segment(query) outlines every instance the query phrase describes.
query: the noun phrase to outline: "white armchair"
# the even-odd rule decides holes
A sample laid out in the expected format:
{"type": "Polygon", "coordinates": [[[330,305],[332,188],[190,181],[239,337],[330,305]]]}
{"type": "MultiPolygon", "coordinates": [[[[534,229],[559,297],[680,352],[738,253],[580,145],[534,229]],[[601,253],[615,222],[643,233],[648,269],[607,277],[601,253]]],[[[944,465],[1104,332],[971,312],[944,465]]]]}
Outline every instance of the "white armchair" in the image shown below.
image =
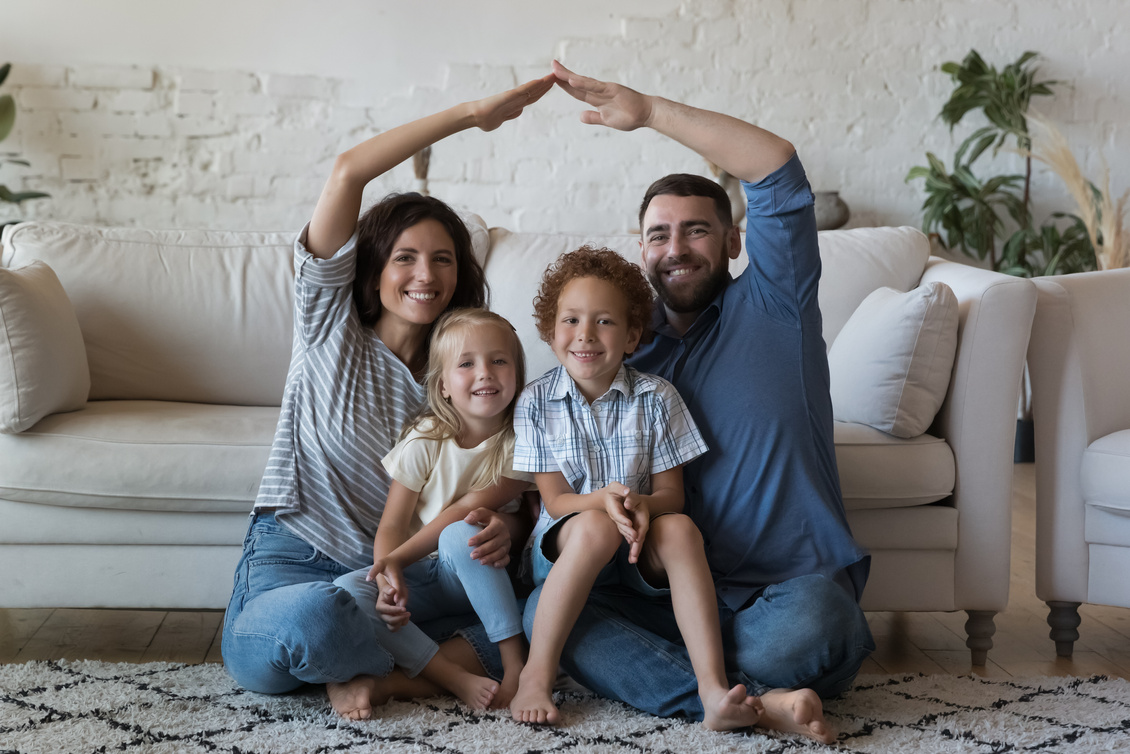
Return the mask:
{"type": "Polygon", "coordinates": [[[1060,656],[1071,656],[1080,620],[1077,609],[1082,602],[1130,607],[1130,392],[1125,381],[1130,373],[1130,268],[1037,279],[1038,303],[1028,355],[1032,389],[1035,442],[1037,509],[1036,592],[1049,606],[1050,635],[1060,656]]]}

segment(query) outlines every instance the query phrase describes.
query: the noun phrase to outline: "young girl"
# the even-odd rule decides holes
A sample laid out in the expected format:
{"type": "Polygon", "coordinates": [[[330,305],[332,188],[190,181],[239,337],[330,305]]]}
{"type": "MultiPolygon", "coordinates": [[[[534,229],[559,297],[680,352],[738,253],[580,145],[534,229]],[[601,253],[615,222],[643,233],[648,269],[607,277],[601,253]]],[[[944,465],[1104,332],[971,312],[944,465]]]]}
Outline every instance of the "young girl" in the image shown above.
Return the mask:
{"type": "Polygon", "coordinates": [[[471,559],[467,541],[478,529],[462,520],[475,508],[506,509],[530,486],[531,476],[512,471],[514,437],[513,416],[519,388],[524,385],[524,355],[515,331],[505,318],[482,309],[457,309],[438,319],[431,341],[426,379],[427,403],[405,428],[398,443],[382,461],[392,478],[386,505],[374,540],[374,566],[347,574],[333,582],[353,594],[359,606],[371,616],[378,640],[408,677],[420,676],[453,693],[473,708],[509,705],[525,660],[521,617],[507,572],[471,559]],[[437,652],[438,646],[413,623],[474,610],[492,641],[498,643],[504,670],[501,686],[488,678],[473,674],[437,652]]]}

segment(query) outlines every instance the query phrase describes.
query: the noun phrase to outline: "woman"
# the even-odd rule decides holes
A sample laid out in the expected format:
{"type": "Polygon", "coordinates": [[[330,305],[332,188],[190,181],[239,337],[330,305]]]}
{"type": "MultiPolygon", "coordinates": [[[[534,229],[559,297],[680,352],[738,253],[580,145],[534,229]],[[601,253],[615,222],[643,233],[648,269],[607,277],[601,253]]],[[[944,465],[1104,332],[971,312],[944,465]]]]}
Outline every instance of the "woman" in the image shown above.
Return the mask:
{"type": "MultiPolygon", "coordinates": [[[[392,448],[402,425],[424,401],[423,379],[431,326],[446,309],[485,304],[485,281],[462,220],[441,201],[413,194],[388,197],[358,220],[365,185],[425,147],[471,126],[490,132],[543,96],[554,83],[551,75],[485,99],[462,104],[380,134],[339,156],[309,223],[295,242],[295,342],[278,427],[245,542],[223,628],[222,652],[227,669],[242,686],[261,693],[285,693],[307,683],[326,683],[334,708],[353,717],[368,717],[373,699],[437,692],[429,684],[392,675],[392,657],[375,641],[372,625],[347,593],[331,584],[335,578],[366,565],[390,481],[379,460],[392,448]]],[[[511,540],[506,521],[488,511],[476,511],[485,528],[475,539],[476,558],[505,565],[511,540]]],[[[442,650],[473,672],[483,673],[482,661],[465,641],[452,639],[442,650]]]]}

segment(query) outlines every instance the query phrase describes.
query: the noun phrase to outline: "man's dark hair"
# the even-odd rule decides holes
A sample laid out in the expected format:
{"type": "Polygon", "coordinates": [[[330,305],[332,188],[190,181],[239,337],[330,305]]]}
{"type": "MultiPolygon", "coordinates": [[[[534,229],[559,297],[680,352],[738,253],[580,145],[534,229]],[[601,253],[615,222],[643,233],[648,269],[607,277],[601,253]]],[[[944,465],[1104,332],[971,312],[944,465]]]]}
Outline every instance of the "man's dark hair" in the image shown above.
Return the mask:
{"type": "Polygon", "coordinates": [[[645,213],[654,197],[661,195],[674,195],[684,197],[692,197],[699,196],[709,198],[714,202],[716,213],[723,224],[723,228],[729,228],[733,223],[731,212],[731,201],[725,190],[716,182],[699,175],[678,173],[668,175],[655,181],[646,192],[639,210],[639,220],[641,235],[647,231],[643,226],[645,213]]]}
{"type": "Polygon", "coordinates": [[[461,218],[445,202],[413,192],[389,195],[371,208],[360,218],[358,228],[356,272],[353,288],[353,298],[362,326],[373,326],[382,314],[379,288],[380,278],[398,238],[407,229],[425,220],[432,219],[440,223],[451,237],[454,245],[457,275],[456,289],[446,310],[464,307],[482,307],[486,306],[487,290],[484,271],[473,255],[470,235],[461,218]]]}

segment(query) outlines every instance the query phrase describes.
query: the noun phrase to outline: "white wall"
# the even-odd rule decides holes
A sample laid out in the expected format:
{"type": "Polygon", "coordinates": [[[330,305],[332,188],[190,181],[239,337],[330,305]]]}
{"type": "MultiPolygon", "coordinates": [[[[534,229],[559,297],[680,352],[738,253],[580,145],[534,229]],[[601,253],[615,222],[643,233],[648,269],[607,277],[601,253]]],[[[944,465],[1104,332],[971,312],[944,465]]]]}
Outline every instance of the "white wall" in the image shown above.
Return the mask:
{"type": "MultiPolygon", "coordinates": [[[[1117,195],[1130,186],[1130,151],[1123,122],[1130,119],[1130,85],[1125,74],[1126,5],[1120,0],[576,0],[569,5],[499,0],[408,2],[372,0],[202,0],[169,3],[146,0],[38,0],[6,4],[1,56],[15,67],[3,90],[15,94],[20,109],[15,132],[0,148],[28,160],[32,167],[0,165],[0,184],[49,191],[53,198],[0,209],[0,220],[32,218],[159,227],[298,228],[307,218],[335,154],[371,134],[429,112],[542,74],[555,55],[579,71],[751,120],[795,142],[816,190],[839,190],[853,210],[851,225],[919,224],[920,187],[902,182],[929,148],[947,160],[974,124],[960,126],[953,139],[935,117],[951,86],[937,66],[974,48],[1001,66],[1029,48],[1043,54],[1042,74],[1065,82],[1055,99],[1036,103],[1067,134],[1087,173],[1097,179],[1105,155],[1117,195]]],[[[463,133],[435,147],[429,179],[431,192],[514,230],[631,230],[637,200],[649,181],[668,171],[707,172],[702,159],[652,133],[618,134],[579,124],[580,105],[556,90],[519,120],[491,134],[463,133]]],[[[1072,209],[1056,178],[1040,173],[1034,190],[1038,210],[1072,209]]],[[[374,183],[370,198],[416,185],[409,164],[374,183]]],[[[1000,161],[1019,168],[1017,157],[1006,155],[1000,161]]]]}

